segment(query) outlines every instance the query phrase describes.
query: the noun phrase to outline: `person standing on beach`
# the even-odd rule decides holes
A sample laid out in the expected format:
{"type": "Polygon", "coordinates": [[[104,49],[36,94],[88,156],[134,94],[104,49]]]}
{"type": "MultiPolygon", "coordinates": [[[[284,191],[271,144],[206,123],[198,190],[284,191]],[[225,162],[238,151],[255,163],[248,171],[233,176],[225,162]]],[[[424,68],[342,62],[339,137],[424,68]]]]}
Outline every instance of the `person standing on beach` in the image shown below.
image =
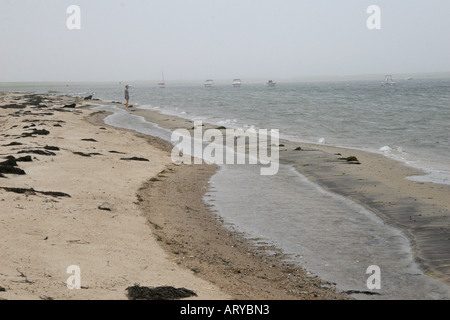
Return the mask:
{"type": "Polygon", "coordinates": [[[127,109],[129,106],[129,85],[126,85],[125,93],[126,107],[127,109]]]}

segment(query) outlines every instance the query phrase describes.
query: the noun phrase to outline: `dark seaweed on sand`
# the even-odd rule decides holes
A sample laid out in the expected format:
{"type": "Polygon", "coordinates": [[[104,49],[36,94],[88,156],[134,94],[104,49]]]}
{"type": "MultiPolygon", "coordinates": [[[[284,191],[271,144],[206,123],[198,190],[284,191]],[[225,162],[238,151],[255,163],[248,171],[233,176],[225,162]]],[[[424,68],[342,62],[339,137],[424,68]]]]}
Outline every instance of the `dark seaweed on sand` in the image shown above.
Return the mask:
{"type": "Polygon", "coordinates": [[[26,105],[12,104],[8,105],[0,106],[0,108],[5,109],[22,109],[26,108],[26,105]]]}
{"type": "Polygon", "coordinates": [[[56,154],[50,151],[38,150],[24,150],[17,152],[20,154],[27,153],[31,153],[40,155],[51,156],[55,156],[56,154]]]}
{"type": "Polygon", "coordinates": [[[149,162],[149,160],[144,158],[134,157],[130,158],[122,158],[119,160],[130,161],[140,161],[149,162]]]}
{"type": "Polygon", "coordinates": [[[26,175],[25,171],[17,167],[18,166],[17,162],[27,162],[32,161],[31,157],[27,156],[28,157],[22,157],[17,159],[13,156],[8,156],[5,160],[0,162],[0,177],[4,178],[6,177],[2,174],[9,174],[26,175]]]}
{"type": "Polygon", "coordinates": [[[80,152],[73,152],[73,154],[79,155],[85,157],[91,157],[91,155],[86,153],[80,152]]]}
{"type": "Polygon", "coordinates": [[[59,147],[51,146],[46,145],[44,148],[45,150],[58,151],[61,149],[59,147]]]}
{"type": "Polygon", "coordinates": [[[103,155],[100,153],[89,153],[77,152],[73,152],[73,154],[79,155],[85,157],[91,157],[93,155],[103,155]]]}
{"type": "Polygon", "coordinates": [[[351,157],[341,158],[338,159],[348,161],[350,162],[351,161],[358,161],[358,159],[354,156],[349,156],[351,157]]]}
{"type": "Polygon", "coordinates": [[[13,160],[17,162],[32,162],[32,160],[31,156],[27,156],[16,158],[13,156],[7,156],[9,157],[5,157],[9,160],[13,160]]]}
{"type": "Polygon", "coordinates": [[[7,146],[18,146],[23,144],[19,142],[11,142],[11,143],[5,145],[1,145],[6,147],[7,146]]]}
{"type": "Polygon", "coordinates": [[[28,95],[24,96],[24,98],[29,99],[27,103],[28,105],[32,105],[37,106],[42,103],[43,99],[44,98],[40,96],[35,94],[30,94],[32,95],[28,95]]]}
{"type": "Polygon", "coordinates": [[[0,174],[13,174],[22,175],[26,175],[25,171],[21,169],[11,165],[0,165],[0,174]]]}
{"type": "Polygon", "coordinates": [[[6,161],[0,162],[0,166],[17,166],[17,163],[15,158],[11,157],[12,158],[8,158],[6,161]]]}
{"type": "Polygon", "coordinates": [[[33,132],[22,133],[22,137],[29,137],[35,135],[47,135],[51,133],[49,131],[44,129],[40,130],[36,129],[33,129],[33,132]]]}
{"type": "Polygon", "coordinates": [[[194,292],[184,288],[176,288],[168,286],[158,287],[150,288],[152,287],[142,287],[139,285],[135,285],[126,289],[128,298],[131,300],[176,300],[196,296],[198,295],[194,292]]]}
{"type": "Polygon", "coordinates": [[[5,191],[10,192],[21,194],[34,195],[39,194],[48,195],[54,197],[72,197],[68,194],[60,192],[46,191],[39,191],[35,190],[32,188],[27,189],[25,188],[14,188],[4,187],[0,187],[0,189],[4,189],[5,191]]]}

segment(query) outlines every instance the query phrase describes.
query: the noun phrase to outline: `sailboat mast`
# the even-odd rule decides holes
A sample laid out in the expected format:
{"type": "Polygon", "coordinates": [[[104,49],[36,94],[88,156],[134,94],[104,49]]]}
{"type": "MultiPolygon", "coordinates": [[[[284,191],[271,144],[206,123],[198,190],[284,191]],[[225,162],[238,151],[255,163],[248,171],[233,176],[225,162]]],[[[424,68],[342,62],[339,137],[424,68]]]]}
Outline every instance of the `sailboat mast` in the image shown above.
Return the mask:
{"type": "Polygon", "coordinates": [[[165,83],[164,74],[164,70],[162,70],[162,82],[157,85],[161,88],[165,88],[165,83]]]}

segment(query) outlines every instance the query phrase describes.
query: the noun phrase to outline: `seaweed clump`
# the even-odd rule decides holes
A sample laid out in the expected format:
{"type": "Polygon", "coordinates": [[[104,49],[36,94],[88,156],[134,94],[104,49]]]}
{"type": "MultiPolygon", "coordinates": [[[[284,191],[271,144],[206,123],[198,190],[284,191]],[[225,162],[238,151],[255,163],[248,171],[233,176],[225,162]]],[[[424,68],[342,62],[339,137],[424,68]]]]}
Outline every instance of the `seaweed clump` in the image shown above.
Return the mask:
{"type": "Polygon", "coordinates": [[[344,160],[350,163],[356,164],[360,164],[359,159],[358,161],[357,157],[353,156],[348,156],[350,157],[339,158],[339,160],[344,160]]]}
{"type": "Polygon", "coordinates": [[[54,197],[66,197],[70,198],[71,196],[68,194],[60,192],[46,191],[39,191],[35,190],[32,188],[18,188],[0,187],[0,189],[4,189],[5,191],[20,194],[31,195],[35,195],[39,194],[46,195],[54,197]]]}
{"type": "Polygon", "coordinates": [[[154,287],[143,287],[139,285],[135,285],[126,289],[127,293],[127,297],[131,300],[175,300],[196,296],[198,295],[194,292],[184,288],[175,288],[170,286],[154,287]]]}
{"type": "Polygon", "coordinates": [[[130,161],[138,161],[149,162],[149,160],[145,158],[133,157],[129,158],[122,158],[119,160],[130,161]]]}
{"type": "Polygon", "coordinates": [[[0,174],[9,174],[24,175],[26,174],[25,171],[15,166],[6,164],[7,165],[0,165],[0,174]]]}
{"type": "Polygon", "coordinates": [[[358,159],[354,156],[349,156],[351,157],[343,158],[342,157],[343,160],[350,161],[358,161],[358,159]]]}

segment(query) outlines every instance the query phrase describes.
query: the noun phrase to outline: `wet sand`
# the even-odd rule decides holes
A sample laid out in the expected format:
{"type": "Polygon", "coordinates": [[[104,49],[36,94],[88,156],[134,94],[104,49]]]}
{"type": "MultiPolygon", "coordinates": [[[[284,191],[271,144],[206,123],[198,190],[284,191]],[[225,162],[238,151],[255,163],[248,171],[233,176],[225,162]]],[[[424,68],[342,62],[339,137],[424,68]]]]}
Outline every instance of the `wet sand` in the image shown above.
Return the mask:
{"type": "MultiPolygon", "coordinates": [[[[426,174],[422,171],[411,167],[382,155],[358,150],[280,140],[280,163],[291,165],[300,173],[327,190],[343,196],[361,205],[378,215],[384,222],[397,228],[408,238],[412,247],[414,257],[425,274],[450,283],[450,197],[450,185],[407,180],[407,177],[426,174]],[[345,161],[349,157],[356,157],[356,161],[345,161]]],[[[192,131],[193,123],[188,120],[162,114],[155,111],[137,109],[133,113],[144,117],[147,121],[157,123],[162,127],[174,130],[180,128],[187,129],[192,131]]],[[[216,127],[209,124],[204,124],[204,130],[216,127]]]]}

